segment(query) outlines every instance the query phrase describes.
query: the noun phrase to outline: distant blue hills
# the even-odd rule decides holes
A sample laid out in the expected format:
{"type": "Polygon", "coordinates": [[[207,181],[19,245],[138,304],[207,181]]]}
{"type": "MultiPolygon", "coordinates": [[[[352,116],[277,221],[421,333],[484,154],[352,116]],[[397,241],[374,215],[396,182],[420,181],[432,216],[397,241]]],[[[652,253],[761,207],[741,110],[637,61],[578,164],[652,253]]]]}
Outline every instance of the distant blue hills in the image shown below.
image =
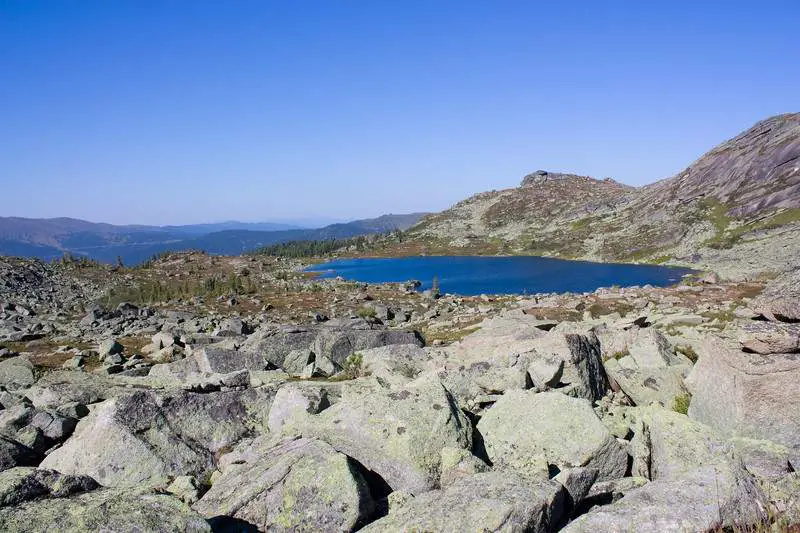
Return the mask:
{"type": "Polygon", "coordinates": [[[38,219],[14,217],[0,217],[0,255],[30,257],[51,260],[62,257],[66,252],[113,264],[119,256],[126,265],[136,265],[162,252],[196,249],[217,255],[237,255],[264,246],[296,240],[317,240],[340,239],[401,229],[407,229],[428,213],[397,214],[390,214],[379,217],[329,225],[321,228],[306,228],[280,223],[249,223],[233,221],[218,223],[171,226],[115,225],[68,218],[38,219]]]}

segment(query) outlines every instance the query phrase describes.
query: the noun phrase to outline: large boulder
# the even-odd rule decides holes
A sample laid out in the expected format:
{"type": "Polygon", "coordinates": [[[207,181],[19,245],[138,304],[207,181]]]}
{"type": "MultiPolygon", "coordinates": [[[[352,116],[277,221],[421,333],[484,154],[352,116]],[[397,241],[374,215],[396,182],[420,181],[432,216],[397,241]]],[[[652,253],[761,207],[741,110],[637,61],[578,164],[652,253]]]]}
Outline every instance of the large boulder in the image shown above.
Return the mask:
{"type": "Polygon", "coordinates": [[[663,335],[655,329],[634,327],[627,330],[600,327],[595,329],[601,342],[605,371],[610,381],[620,389],[637,405],[645,405],[655,402],[671,408],[676,398],[686,394],[684,379],[692,367],[692,363],[684,355],[678,354],[663,335]]]}
{"type": "Polygon", "coordinates": [[[50,498],[25,502],[15,506],[0,508],[0,530],[24,533],[38,533],[44,531],[100,531],[120,533],[139,533],[152,531],[182,533],[211,533],[211,528],[203,518],[173,496],[141,490],[102,489],[66,498],[50,498]]]}
{"type": "Polygon", "coordinates": [[[752,475],[745,469],[731,447],[711,428],[690,419],[684,415],[656,406],[635,409],[636,431],[631,446],[634,455],[633,474],[643,476],[653,481],[628,492],[614,504],[595,508],[572,523],[564,530],[569,532],[610,531],[699,531],[712,530],[718,527],[746,526],[758,523],[766,517],[766,499],[752,475]]]}
{"type": "Polygon", "coordinates": [[[341,368],[348,357],[358,351],[396,344],[414,344],[418,346],[424,345],[424,341],[418,333],[377,328],[373,329],[360,329],[350,326],[321,324],[301,327],[267,324],[257,329],[243,344],[238,351],[257,357],[262,367],[269,365],[282,368],[289,354],[298,350],[309,350],[318,358],[326,358],[341,368]]]}
{"type": "Polygon", "coordinates": [[[796,353],[800,352],[800,323],[790,323],[758,321],[751,321],[740,325],[738,333],[738,338],[744,351],[762,354],[777,354],[796,353]]]}
{"type": "Polygon", "coordinates": [[[565,491],[558,483],[546,480],[536,483],[531,483],[508,472],[485,472],[463,477],[444,489],[427,492],[410,499],[397,509],[391,509],[389,514],[361,530],[365,532],[404,531],[430,531],[439,533],[472,531],[545,532],[554,530],[565,510],[565,491]]]}
{"type": "Polygon", "coordinates": [[[572,522],[560,531],[567,533],[628,532],[647,533],[707,531],[715,531],[724,527],[743,527],[761,522],[766,518],[764,500],[757,487],[743,470],[720,470],[712,466],[705,466],[678,477],[669,477],[656,480],[629,492],[617,502],[610,505],[596,507],[572,522]]]}
{"type": "Polygon", "coordinates": [[[560,470],[576,467],[591,467],[598,469],[598,481],[623,477],[627,468],[628,456],[626,452],[596,415],[588,400],[570,397],[555,391],[538,393],[530,391],[507,391],[484,415],[476,426],[482,437],[488,458],[495,464],[508,467],[527,477],[547,476],[548,467],[555,466],[560,470]]]}
{"type": "Polygon", "coordinates": [[[785,273],[768,283],[763,292],[753,302],[751,306],[755,311],[770,320],[775,321],[795,322],[800,321],[800,268],[790,272],[785,273]]]}
{"type": "Polygon", "coordinates": [[[699,359],[686,382],[693,396],[688,411],[690,417],[716,429],[726,436],[770,440],[793,450],[795,454],[800,454],[800,380],[800,354],[759,354],[743,352],[735,341],[709,335],[699,350],[699,359]]]}
{"type": "Polygon", "coordinates": [[[19,466],[33,466],[41,459],[40,455],[28,447],[23,445],[15,440],[0,435],[0,472],[9,469],[19,466]]]}
{"type": "Polygon", "coordinates": [[[240,524],[245,522],[263,531],[350,531],[363,522],[372,511],[373,505],[366,482],[346,456],[337,452],[327,444],[318,440],[300,439],[283,443],[273,448],[251,455],[252,461],[234,465],[215,481],[212,488],[192,507],[208,519],[219,517],[215,520],[222,526],[226,521],[221,515],[235,520],[240,524]]]}
{"type": "Polygon", "coordinates": [[[62,497],[93,490],[99,487],[97,482],[88,476],[76,476],[64,475],[53,470],[39,469],[32,467],[16,467],[0,473],[0,507],[5,507],[45,496],[62,497]]]}
{"type": "Polygon", "coordinates": [[[25,356],[18,356],[0,361],[0,385],[8,390],[14,390],[23,389],[31,386],[35,381],[33,370],[33,365],[29,359],[25,356]]]}
{"type": "MultiPolygon", "coordinates": [[[[531,367],[529,374],[532,378],[538,374],[534,371],[541,366],[541,360],[548,361],[563,362],[563,368],[558,384],[562,393],[596,402],[605,395],[608,389],[608,383],[603,368],[599,340],[593,332],[573,331],[565,329],[554,329],[534,343],[533,349],[528,355],[531,367]]],[[[533,386],[540,388],[547,384],[538,383],[534,381],[533,386]]]]}
{"type": "Polygon", "coordinates": [[[79,423],[74,435],[65,444],[48,455],[41,466],[64,473],[89,475],[105,486],[163,485],[172,476],[191,475],[201,478],[215,470],[215,459],[217,455],[254,431],[265,431],[266,420],[274,390],[267,388],[197,394],[181,391],[169,393],[139,392],[116,397],[105,402],[79,423]]]}
{"type": "Polygon", "coordinates": [[[425,375],[399,389],[383,389],[343,395],[342,400],[315,416],[304,418],[299,431],[303,436],[319,438],[329,443],[338,451],[350,456],[381,477],[392,489],[419,493],[434,488],[439,482],[441,450],[445,447],[470,449],[472,444],[472,428],[470,422],[438,379],[430,375],[425,375]]]}
{"type": "Polygon", "coordinates": [[[34,406],[41,408],[54,408],[72,402],[79,402],[86,405],[110,398],[122,392],[128,392],[125,388],[107,377],[91,373],[68,371],[53,371],[45,374],[31,387],[24,394],[30,399],[34,406]]]}
{"type": "Polygon", "coordinates": [[[363,373],[373,376],[393,385],[401,385],[418,377],[427,367],[431,359],[427,352],[416,344],[395,344],[366,350],[359,352],[361,359],[361,369],[363,373]]]}

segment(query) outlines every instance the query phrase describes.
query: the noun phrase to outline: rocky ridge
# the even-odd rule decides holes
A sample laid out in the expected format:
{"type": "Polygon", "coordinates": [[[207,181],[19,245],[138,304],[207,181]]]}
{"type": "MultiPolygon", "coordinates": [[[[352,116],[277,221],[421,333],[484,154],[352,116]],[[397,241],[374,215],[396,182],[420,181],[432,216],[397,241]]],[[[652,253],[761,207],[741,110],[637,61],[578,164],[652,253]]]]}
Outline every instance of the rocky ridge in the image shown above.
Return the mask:
{"type": "Polygon", "coordinates": [[[430,253],[500,253],[541,255],[607,261],[628,261],[669,262],[717,272],[734,280],[759,274],[781,272],[800,266],[800,241],[795,237],[800,228],[800,114],[785,114],[761,121],[745,132],[711,150],[678,175],[648,186],[633,189],[608,179],[598,180],[577,175],[539,171],[525,177],[518,188],[477,194],[440,213],[427,217],[409,230],[405,249],[430,253]]]}

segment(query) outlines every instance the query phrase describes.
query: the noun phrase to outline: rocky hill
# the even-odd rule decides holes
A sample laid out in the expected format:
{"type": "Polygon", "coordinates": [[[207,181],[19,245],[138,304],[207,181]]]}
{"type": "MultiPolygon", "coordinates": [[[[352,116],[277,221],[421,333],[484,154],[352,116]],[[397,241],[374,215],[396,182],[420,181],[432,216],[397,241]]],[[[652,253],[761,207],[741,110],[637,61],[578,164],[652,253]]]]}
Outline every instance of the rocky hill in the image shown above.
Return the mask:
{"type": "Polygon", "coordinates": [[[715,270],[732,277],[787,270],[800,264],[800,157],[800,114],[786,114],[761,121],[745,132],[711,150],[678,175],[642,188],[631,188],[609,179],[598,180],[581,176],[540,171],[525,177],[518,188],[478,194],[439,214],[429,216],[409,230],[409,236],[425,251],[441,253],[447,251],[530,254],[609,261],[629,261],[668,262],[715,270]]]}

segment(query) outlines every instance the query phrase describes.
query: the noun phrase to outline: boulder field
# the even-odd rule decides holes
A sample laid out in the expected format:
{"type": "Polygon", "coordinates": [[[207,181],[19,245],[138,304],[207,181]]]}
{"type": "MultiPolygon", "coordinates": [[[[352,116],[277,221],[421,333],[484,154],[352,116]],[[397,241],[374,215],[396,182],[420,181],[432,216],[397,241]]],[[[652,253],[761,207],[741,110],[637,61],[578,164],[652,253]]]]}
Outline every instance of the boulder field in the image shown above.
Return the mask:
{"type": "MultiPolygon", "coordinates": [[[[186,330],[191,321],[162,320],[138,348],[113,337],[98,340],[96,368],[66,360],[64,368],[42,367],[33,356],[5,352],[0,365],[0,531],[403,531],[464,532],[734,531],[771,527],[780,532],[800,520],[800,333],[787,291],[767,289],[761,297],[741,299],[725,316],[679,298],[723,291],[709,287],[676,288],[654,303],[645,290],[598,291],[596,301],[626,301],[626,314],[589,312],[582,296],[521,299],[475,324],[463,338],[428,346],[418,331],[354,317],[300,324],[220,320],[210,335],[186,330]],[[557,300],[569,313],[547,318],[557,300]]],[[[152,316],[133,315],[151,329],[152,316]]]]}

